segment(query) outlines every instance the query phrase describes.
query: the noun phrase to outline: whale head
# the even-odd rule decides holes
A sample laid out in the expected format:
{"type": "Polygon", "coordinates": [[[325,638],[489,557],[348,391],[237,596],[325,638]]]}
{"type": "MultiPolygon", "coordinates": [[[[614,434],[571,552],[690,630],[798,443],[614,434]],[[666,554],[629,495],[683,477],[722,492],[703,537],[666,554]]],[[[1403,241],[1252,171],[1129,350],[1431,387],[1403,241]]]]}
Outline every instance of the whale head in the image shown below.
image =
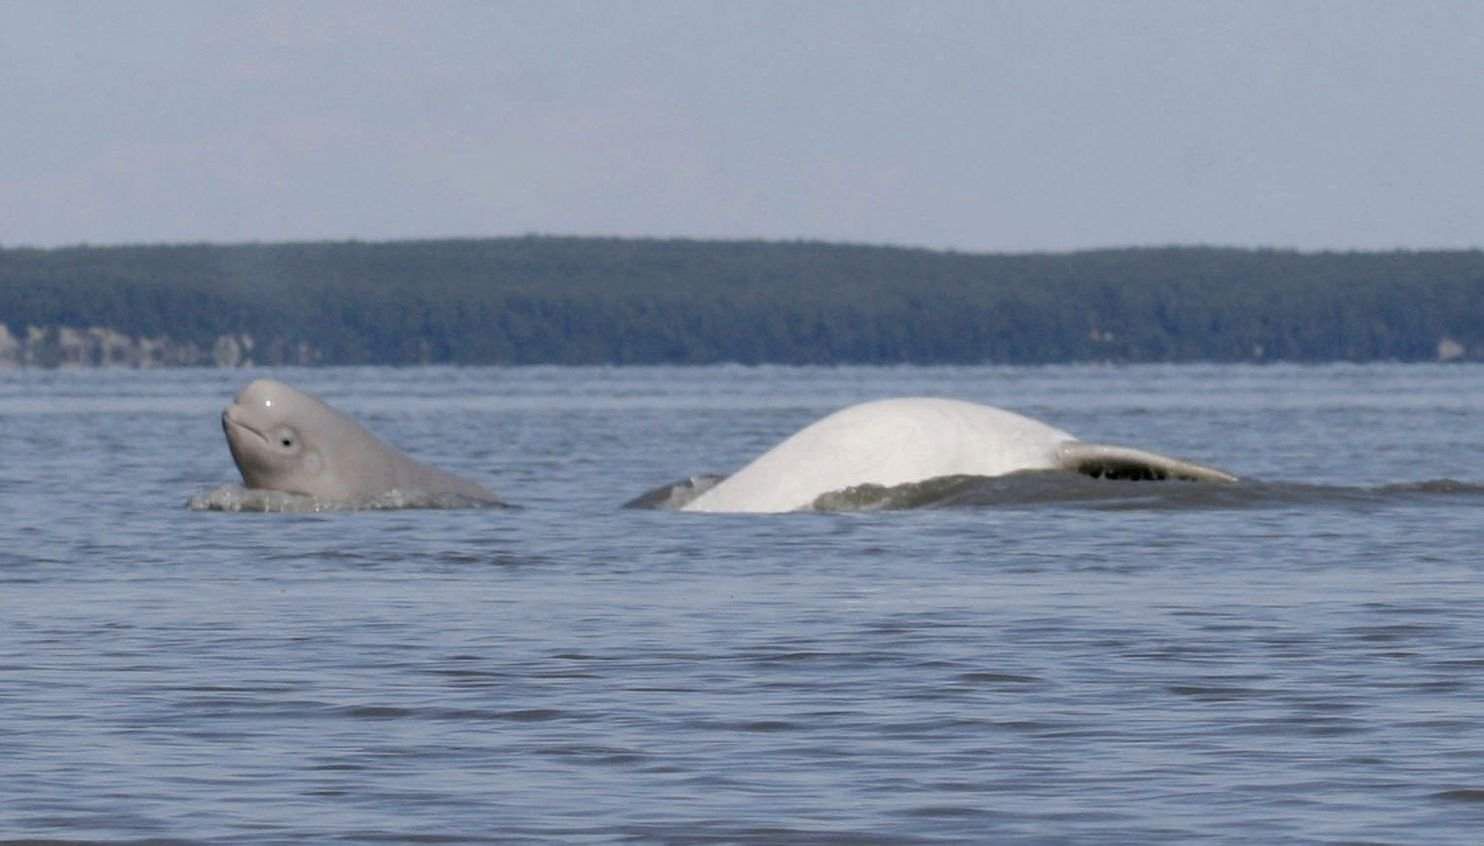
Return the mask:
{"type": "Polygon", "coordinates": [[[503,505],[499,498],[482,485],[419,463],[375,436],[350,417],[342,414],[315,397],[276,381],[261,378],[244,387],[222,414],[221,421],[231,453],[247,487],[298,494],[329,500],[358,502],[396,491],[415,497],[453,497],[466,504],[503,505]]]}
{"type": "Polygon", "coordinates": [[[312,495],[318,493],[328,469],[325,445],[333,442],[335,428],[340,416],[318,399],[274,380],[259,379],[244,387],[222,414],[222,424],[232,457],[248,487],[281,490],[312,495]]]}

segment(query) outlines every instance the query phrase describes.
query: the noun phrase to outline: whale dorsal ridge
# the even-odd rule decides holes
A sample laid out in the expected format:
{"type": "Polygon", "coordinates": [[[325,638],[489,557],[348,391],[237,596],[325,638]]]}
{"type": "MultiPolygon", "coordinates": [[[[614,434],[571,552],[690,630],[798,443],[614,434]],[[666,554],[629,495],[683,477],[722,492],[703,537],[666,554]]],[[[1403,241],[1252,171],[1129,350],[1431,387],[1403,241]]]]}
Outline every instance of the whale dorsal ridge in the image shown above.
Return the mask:
{"type": "Polygon", "coordinates": [[[1186,481],[1237,482],[1237,477],[1220,470],[1138,449],[1071,441],[1057,447],[1056,464],[1061,469],[1096,478],[1139,480],[1160,480],[1173,479],[1186,481]]]}

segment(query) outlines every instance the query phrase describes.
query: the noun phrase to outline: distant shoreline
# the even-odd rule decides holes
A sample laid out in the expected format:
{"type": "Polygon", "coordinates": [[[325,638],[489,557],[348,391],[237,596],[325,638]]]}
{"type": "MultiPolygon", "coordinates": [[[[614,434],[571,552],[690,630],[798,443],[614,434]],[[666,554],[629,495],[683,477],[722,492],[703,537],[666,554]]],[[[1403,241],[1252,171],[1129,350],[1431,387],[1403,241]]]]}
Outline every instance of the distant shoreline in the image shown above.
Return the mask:
{"type": "Polygon", "coordinates": [[[1203,247],[1136,248],[1055,253],[983,254],[813,242],[533,237],[516,238],[218,245],[212,244],[0,249],[0,367],[88,367],[559,364],[1005,364],[1185,362],[1484,361],[1484,251],[1311,252],[1203,247]]]}
{"type": "MultiPolygon", "coordinates": [[[[12,369],[62,370],[75,369],[132,369],[201,368],[234,369],[261,367],[324,367],[368,365],[320,361],[316,350],[309,346],[287,353],[275,352],[270,360],[254,359],[254,340],[247,336],[222,336],[208,346],[162,338],[135,338],[101,326],[80,330],[69,327],[29,327],[25,339],[15,339],[0,323],[0,371],[12,369]]],[[[1098,359],[1036,362],[830,362],[807,364],[779,362],[597,362],[579,363],[521,362],[459,363],[430,361],[385,363],[379,366],[408,367],[551,366],[563,367],[624,366],[640,367],[663,366],[688,367],[727,366],[878,366],[1094,366],[1143,365],[1196,366],[1240,363],[1260,366],[1286,364],[1319,366],[1351,363],[1438,364],[1484,364],[1484,357],[1466,357],[1460,353],[1457,343],[1445,338],[1439,345],[1438,355],[1430,359],[1309,360],[1295,361],[1265,358],[1241,362],[1194,359],[1175,361],[1141,361],[1098,359]]]]}

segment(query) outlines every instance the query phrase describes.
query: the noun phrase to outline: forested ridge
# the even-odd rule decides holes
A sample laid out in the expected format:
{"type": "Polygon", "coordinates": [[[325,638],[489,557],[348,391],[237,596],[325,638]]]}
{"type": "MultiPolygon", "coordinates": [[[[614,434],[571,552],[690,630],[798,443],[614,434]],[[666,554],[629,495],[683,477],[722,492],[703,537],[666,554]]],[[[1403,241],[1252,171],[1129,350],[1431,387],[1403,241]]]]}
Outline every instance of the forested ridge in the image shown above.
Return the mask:
{"type": "Polygon", "coordinates": [[[354,364],[649,363],[1036,363],[1086,361],[1290,361],[1484,359],[1484,251],[1314,253],[1199,247],[1137,248],[1042,254],[977,254],[808,242],[645,240],[532,236],[494,239],[0,249],[0,323],[19,363],[66,363],[66,352],[34,353],[73,330],[107,330],[131,338],[161,339],[202,352],[238,345],[225,362],[354,364]]]}

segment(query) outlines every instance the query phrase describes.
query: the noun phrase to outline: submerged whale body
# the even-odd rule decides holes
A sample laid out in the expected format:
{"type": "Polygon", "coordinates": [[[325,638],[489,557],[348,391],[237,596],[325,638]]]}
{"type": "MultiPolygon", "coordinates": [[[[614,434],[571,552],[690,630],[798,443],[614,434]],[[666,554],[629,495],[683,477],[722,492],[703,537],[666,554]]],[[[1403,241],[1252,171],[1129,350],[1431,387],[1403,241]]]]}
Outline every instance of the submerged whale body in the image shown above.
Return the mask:
{"type": "Polygon", "coordinates": [[[1235,477],[1222,471],[1137,449],[1086,443],[1049,425],[1005,410],[958,400],[923,398],[901,398],[869,402],[845,408],[807,426],[733,474],[683,504],[680,510],[708,512],[783,512],[812,508],[820,497],[860,485],[895,486],[950,476],[999,476],[1026,470],[1065,470],[1097,478],[1236,482],[1235,477]]]}
{"type": "Polygon", "coordinates": [[[271,379],[259,379],[242,389],[220,418],[231,454],[248,488],[287,493],[340,502],[369,502],[392,495],[411,495],[486,505],[502,504],[495,494],[478,484],[418,462],[384,442],[349,417],[333,409],[318,398],[271,379]]]}

